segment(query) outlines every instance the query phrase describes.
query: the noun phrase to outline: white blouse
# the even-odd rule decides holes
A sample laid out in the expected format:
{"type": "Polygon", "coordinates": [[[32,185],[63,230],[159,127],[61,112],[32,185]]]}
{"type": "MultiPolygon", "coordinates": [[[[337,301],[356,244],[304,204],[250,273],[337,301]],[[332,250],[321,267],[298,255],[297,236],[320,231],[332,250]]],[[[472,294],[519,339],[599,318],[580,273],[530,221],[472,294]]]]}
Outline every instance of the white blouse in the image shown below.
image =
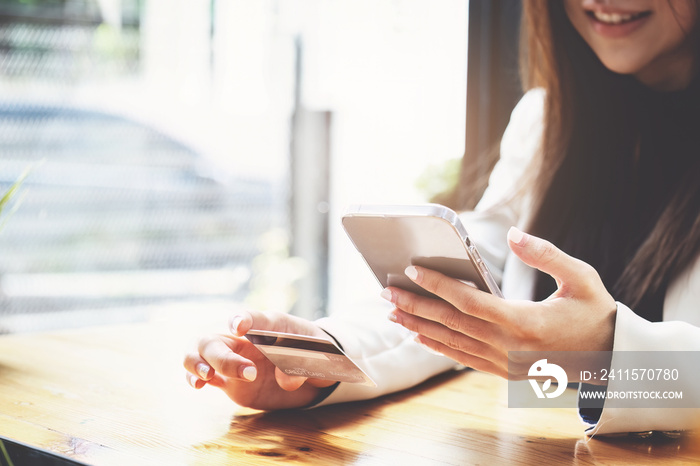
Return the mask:
{"type": "MultiPolygon", "coordinates": [[[[530,206],[526,199],[505,204],[501,202],[510,195],[514,186],[539,148],[543,130],[544,90],[538,89],[527,92],[515,108],[501,142],[501,156],[490,177],[488,187],[475,210],[461,215],[469,233],[495,277],[502,285],[502,290],[506,299],[533,299],[536,273],[516,257],[507,246],[506,234],[512,224],[524,229],[529,222],[530,206]]],[[[339,313],[318,321],[319,325],[336,338],[350,357],[377,382],[378,388],[342,383],[320,404],[327,404],[372,398],[413,386],[456,365],[453,360],[433,353],[414,342],[411,332],[387,320],[386,316],[391,307],[384,312],[375,308],[339,313]]],[[[662,322],[652,323],[638,316],[622,303],[617,303],[613,351],[700,351],[700,257],[669,285],[665,298],[662,322]]],[[[588,435],[655,430],[676,430],[700,428],[700,408],[605,408],[596,425],[587,425],[588,435]]],[[[688,381],[682,388],[685,406],[700,406],[700,389],[688,381]]],[[[621,388],[617,380],[609,382],[608,390],[612,391],[621,388]]],[[[615,369],[615,358],[610,369],[615,369]]]]}

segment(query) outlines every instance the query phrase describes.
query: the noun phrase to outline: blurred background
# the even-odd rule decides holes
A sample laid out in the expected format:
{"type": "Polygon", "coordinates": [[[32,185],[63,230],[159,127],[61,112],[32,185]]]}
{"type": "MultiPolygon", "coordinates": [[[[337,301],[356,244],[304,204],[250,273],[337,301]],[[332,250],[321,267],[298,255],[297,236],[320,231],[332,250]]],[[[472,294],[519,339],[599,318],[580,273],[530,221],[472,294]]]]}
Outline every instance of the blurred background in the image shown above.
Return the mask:
{"type": "Polygon", "coordinates": [[[463,0],[115,0],[0,0],[0,196],[29,168],[26,180],[3,214],[0,232],[0,333],[8,333],[139,320],[153,307],[178,302],[228,301],[315,318],[338,308],[376,302],[380,288],[341,229],[340,218],[348,203],[422,203],[455,181],[465,146],[465,113],[469,3],[463,0]]]}

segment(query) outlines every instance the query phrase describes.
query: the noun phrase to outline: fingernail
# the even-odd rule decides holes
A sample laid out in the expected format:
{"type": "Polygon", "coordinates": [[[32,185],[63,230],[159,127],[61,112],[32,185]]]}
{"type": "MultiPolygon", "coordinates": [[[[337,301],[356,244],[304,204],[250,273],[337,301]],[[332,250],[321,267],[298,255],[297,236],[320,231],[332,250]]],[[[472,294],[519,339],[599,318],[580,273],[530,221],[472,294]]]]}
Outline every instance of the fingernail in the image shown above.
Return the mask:
{"type": "Polygon", "coordinates": [[[522,231],[517,228],[513,226],[509,230],[507,235],[507,239],[511,242],[518,245],[524,245],[526,235],[522,231]]]}
{"type": "Polygon", "coordinates": [[[197,381],[199,380],[195,375],[191,374],[187,374],[187,378],[189,385],[193,388],[197,388],[196,385],[197,381]]]}
{"type": "Polygon", "coordinates": [[[257,369],[253,366],[248,366],[243,369],[242,374],[243,378],[251,382],[255,380],[257,376],[257,369]]]}
{"type": "Polygon", "coordinates": [[[237,316],[232,319],[232,320],[230,324],[230,328],[232,333],[237,335],[238,333],[238,327],[242,321],[242,317],[241,316],[237,316]]]}
{"type": "Polygon", "coordinates": [[[384,288],[380,294],[380,298],[381,297],[386,300],[393,303],[393,294],[390,289],[384,288]]]}
{"type": "Polygon", "coordinates": [[[393,312],[392,312],[387,315],[388,320],[389,320],[395,323],[398,323],[397,315],[393,312]]]}
{"type": "Polygon", "coordinates": [[[405,269],[405,275],[409,278],[414,281],[416,281],[418,277],[418,273],[417,269],[413,266],[410,266],[405,269]]]}
{"type": "Polygon", "coordinates": [[[198,374],[201,379],[206,380],[209,374],[210,368],[207,364],[200,363],[196,366],[196,370],[198,374]]]}

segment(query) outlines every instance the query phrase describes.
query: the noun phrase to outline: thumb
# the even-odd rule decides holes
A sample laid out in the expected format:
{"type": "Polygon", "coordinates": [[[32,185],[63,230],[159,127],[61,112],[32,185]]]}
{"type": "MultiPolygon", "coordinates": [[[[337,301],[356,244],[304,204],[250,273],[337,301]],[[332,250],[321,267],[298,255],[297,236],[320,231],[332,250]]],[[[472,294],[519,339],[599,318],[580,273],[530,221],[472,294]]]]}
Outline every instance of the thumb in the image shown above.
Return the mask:
{"type": "Polygon", "coordinates": [[[305,383],[308,378],[301,376],[286,375],[283,371],[276,367],[275,368],[275,376],[277,383],[280,387],[286,391],[294,391],[301,387],[305,383]]]}
{"type": "Polygon", "coordinates": [[[559,287],[584,273],[587,264],[565,253],[548,241],[525,233],[515,227],[511,227],[507,235],[509,246],[513,252],[526,264],[539,270],[553,277],[556,281],[559,287]]]}
{"type": "Polygon", "coordinates": [[[293,391],[299,389],[305,382],[312,386],[319,388],[327,387],[336,383],[334,380],[307,378],[302,376],[296,376],[288,375],[278,368],[275,368],[275,377],[277,382],[280,387],[287,391],[293,391]]]}

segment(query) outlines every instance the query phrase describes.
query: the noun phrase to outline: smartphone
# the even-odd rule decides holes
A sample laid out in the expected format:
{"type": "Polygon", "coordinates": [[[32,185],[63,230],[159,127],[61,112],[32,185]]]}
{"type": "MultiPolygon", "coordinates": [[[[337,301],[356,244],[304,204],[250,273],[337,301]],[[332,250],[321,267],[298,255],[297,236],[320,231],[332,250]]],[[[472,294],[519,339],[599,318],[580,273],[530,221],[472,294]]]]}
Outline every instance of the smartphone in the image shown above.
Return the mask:
{"type": "Polygon", "coordinates": [[[358,383],[376,388],[376,383],[346,355],[338,345],[331,341],[314,337],[296,334],[250,329],[245,336],[268,359],[278,368],[288,375],[299,376],[351,383],[358,383]]]}
{"type": "Polygon", "coordinates": [[[480,290],[502,297],[500,289],[456,213],[447,207],[437,204],[405,205],[387,205],[363,204],[349,207],[342,219],[343,226],[350,239],[378,280],[382,287],[393,286],[426,296],[434,296],[410,280],[404,273],[405,268],[411,265],[420,266],[438,271],[450,277],[466,282],[471,282],[480,290]]]}

